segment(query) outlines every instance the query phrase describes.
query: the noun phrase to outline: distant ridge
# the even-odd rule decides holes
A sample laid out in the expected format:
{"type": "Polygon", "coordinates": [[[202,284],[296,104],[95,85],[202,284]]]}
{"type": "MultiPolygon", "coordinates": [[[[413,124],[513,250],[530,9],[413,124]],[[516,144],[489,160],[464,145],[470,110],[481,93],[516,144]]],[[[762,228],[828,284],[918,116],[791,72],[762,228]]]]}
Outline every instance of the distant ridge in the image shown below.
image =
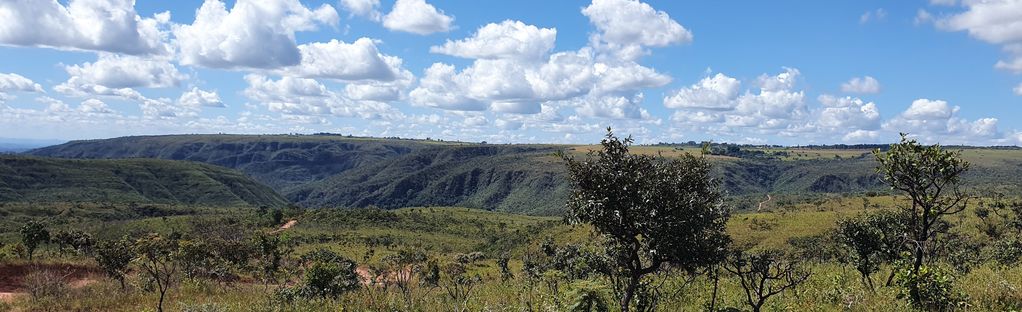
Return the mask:
{"type": "Polygon", "coordinates": [[[234,170],[201,163],[151,159],[93,160],[77,160],[26,156],[0,155],[0,202],[74,202],[151,203],[208,206],[282,207],[288,205],[288,201],[269,188],[234,170]]]}
{"type": "MultiPolygon", "coordinates": [[[[490,144],[399,139],[364,138],[325,134],[321,135],[174,135],[126,137],[100,140],[78,141],[32,150],[29,154],[52,157],[96,159],[151,158],[201,162],[236,169],[270,187],[295,204],[307,207],[363,207],[398,208],[412,206],[456,206],[539,215],[556,215],[562,213],[569,188],[562,161],[553,154],[563,151],[580,155],[592,146],[524,144],[490,144]]],[[[876,164],[863,145],[847,151],[793,149],[783,153],[777,149],[718,143],[707,156],[714,163],[715,171],[731,198],[742,201],[742,207],[751,209],[768,194],[836,194],[889,191],[875,173],[876,164]]],[[[966,178],[978,191],[995,190],[1010,191],[1022,189],[1022,151],[1011,148],[971,148],[963,155],[976,165],[966,178]]],[[[635,146],[633,152],[701,153],[699,147],[685,145],[635,146]]]]}

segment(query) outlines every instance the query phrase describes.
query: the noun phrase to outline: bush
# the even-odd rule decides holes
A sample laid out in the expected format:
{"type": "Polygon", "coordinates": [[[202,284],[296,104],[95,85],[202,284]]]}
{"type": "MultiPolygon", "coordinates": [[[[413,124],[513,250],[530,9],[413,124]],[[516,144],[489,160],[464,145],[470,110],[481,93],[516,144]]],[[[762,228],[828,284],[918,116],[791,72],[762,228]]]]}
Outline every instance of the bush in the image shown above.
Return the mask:
{"type": "Polygon", "coordinates": [[[19,243],[12,244],[7,244],[0,248],[0,261],[8,260],[17,258],[24,259],[28,257],[28,253],[27,249],[23,244],[19,243]]]}
{"type": "Polygon", "coordinates": [[[52,270],[39,270],[31,272],[24,277],[23,283],[28,293],[33,299],[48,298],[59,298],[65,296],[69,290],[64,275],[52,270]]]}
{"type": "Polygon", "coordinates": [[[1022,240],[1015,238],[1011,239],[998,240],[993,247],[993,257],[1000,264],[1008,266],[1017,264],[1022,258],[1022,240]]]}
{"type": "Polygon", "coordinates": [[[341,294],[359,288],[359,282],[358,276],[355,271],[356,267],[355,262],[328,250],[320,249],[301,257],[308,263],[304,276],[303,282],[304,292],[298,292],[305,296],[333,297],[335,298],[341,294]]]}
{"type": "Polygon", "coordinates": [[[899,270],[895,276],[895,280],[901,288],[898,298],[907,299],[911,299],[915,297],[919,298],[919,302],[913,302],[914,305],[929,310],[952,310],[956,308],[967,306],[967,296],[955,288],[953,275],[945,270],[938,268],[923,265],[919,269],[918,274],[912,274],[912,267],[906,267],[899,270]],[[919,290],[918,296],[911,296],[913,285],[919,290]]]}

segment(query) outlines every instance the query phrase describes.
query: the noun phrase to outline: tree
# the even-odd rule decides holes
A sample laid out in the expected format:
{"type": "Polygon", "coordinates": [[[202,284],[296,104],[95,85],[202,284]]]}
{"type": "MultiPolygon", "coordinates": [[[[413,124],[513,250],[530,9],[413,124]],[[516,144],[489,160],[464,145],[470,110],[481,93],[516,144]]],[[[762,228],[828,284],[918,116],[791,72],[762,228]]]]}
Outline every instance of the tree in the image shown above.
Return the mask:
{"type": "Polygon", "coordinates": [[[156,284],[159,295],[159,299],[157,307],[157,311],[162,312],[166,294],[176,281],[179,269],[178,263],[176,258],[179,247],[179,243],[176,239],[165,238],[157,234],[150,234],[140,238],[135,242],[134,247],[136,256],[135,260],[142,269],[144,274],[151,278],[156,284]]]}
{"type": "MultiPolygon", "coordinates": [[[[943,150],[940,145],[923,146],[903,133],[900,143],[892,145],[886,153],[881,153],[879,149],[874,151],[878,163],[877,172],[892,189],[906,193],[911,198],[911,206],[904,208],[909,215],[908,228],[913,251],[913,258],[911,274],[918,274],[923,264],[929,242],[935,240],[940,229],[936,226],[942,221],[942,217],[960,212],[965,209],[968,197],[960,190],[961,175],[969,169],[970,164],[961,158],[959,152],[943,150]]],[[[910,296],[913,302],[920,303],[919,283],[910,283],[910,296]]]]}
{"type": "Polygon", "coordinates": [[[20,232],[23,245],[26,247],[29,260],[32,260],[35,251],[39,245],[48,242],[50,238],[50,234],[49,233],[42,224],[36,221],[29,221],[21,227],[20,232]]]}
{"type": "Polygon", "coordinates": [[[95,246],[93,256],[99,265],[109,277],[118,281],[123,289],[126,289],[125,277],[128,267],[135,256],[131,243],[124,239],[109,241],[102,241],[95,246]]]}
{"type": "Polygon", "coordinates": [[[53,241],[58,244],[58,248],[61,252],[65,252],[65,247],[69,247],[73,251],[85,254],[89,254],[94,244],[93,238],[90,234],[80,230],[73,230],[60,231],[53,237],[53,241]]]}
{"type": "Polygon", "coordinates": [[[567,218],[571,223],[590,223],[599,234],[606,236],[612,247],[609,254],[616,260],[616,268],[611,275],[615,294],[619,296],[621,310],[627,312],[640,287],[645,287],[643,277],[661,270],[666,264],[689,271],[721,261],[730,238],[725,234],[725,225],[730,215],[717,180],[710,177],[710,165],[704,160],[688,154],[677,159],[630,154],[631,137],[620,141],[609,128],[606,137],[601,141],[602,149],[589,152],[587,159],[580,161],[563,154],[572,184],[567,218]]]}
{"type": "Polygon", "coordinates": [[[746,254],[742,252],[736,252],[724,266],[725,270],[738,277],[741,286],[746,294],[747,304],[756,312],[761,311],[762,307],[770,297],[779,294],[788,289],[795,287],[808,279],[810,273],[799,266],[797,262],[784,259],[782,253],[775,251],[767,251],[755,254],[746,254]]]}
{"type": "MultiPolygon", "coordinates": [[[[861,275],[863,284],[873,290],[874,286],[871,276],[877,271],[882,263],[891,263],[898,259],[904,248],[906,229],[903,214],[893,211],[883,210],[874,213],[864,214],[854,218],[839,220],[835,232],[838,243],[843,246],[848,255],[842,258],[842,262],[849,262],[855,264],[856,269],[861,275]]],[[[890,284],[894,271],[886,283],[890,284]]]]}

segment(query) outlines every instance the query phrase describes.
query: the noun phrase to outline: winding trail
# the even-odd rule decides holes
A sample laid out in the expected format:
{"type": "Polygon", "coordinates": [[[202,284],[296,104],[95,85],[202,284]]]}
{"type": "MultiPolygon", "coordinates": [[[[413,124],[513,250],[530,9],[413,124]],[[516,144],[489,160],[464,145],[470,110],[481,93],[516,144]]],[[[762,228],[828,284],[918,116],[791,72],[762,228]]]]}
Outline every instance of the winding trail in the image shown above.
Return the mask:
{"type": "Polygon", "coordinates": [[[757,212],[761,212],[762,209],[764,204],[765,204],[772,200],[772,198],[770,194],[767,194],[767,199],[763,201],[758,203],[758,205],[757,212]]]}

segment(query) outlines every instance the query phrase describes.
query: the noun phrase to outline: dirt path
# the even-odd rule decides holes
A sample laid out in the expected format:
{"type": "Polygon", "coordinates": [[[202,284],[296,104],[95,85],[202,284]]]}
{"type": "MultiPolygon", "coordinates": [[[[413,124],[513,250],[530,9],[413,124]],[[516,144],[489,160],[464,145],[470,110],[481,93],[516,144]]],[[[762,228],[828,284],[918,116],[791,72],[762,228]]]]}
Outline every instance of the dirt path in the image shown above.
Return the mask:
{"type": "Polygon", "coordinates": [[[757,213],[758,211],[759,213],[762,209],[764,204],[765,204],[772,200],[772,198],[770,194],[767,194],[767,199],[763,201],[758,203],[757,213]]]}
{"type": "Polygon", "coordinates": [[[272,234],[276,234],[288,229],[292,228],[293,226],[297,224],[297,220],[293,219],[287,222],[279,228],[269,233],[272,234]]]}

